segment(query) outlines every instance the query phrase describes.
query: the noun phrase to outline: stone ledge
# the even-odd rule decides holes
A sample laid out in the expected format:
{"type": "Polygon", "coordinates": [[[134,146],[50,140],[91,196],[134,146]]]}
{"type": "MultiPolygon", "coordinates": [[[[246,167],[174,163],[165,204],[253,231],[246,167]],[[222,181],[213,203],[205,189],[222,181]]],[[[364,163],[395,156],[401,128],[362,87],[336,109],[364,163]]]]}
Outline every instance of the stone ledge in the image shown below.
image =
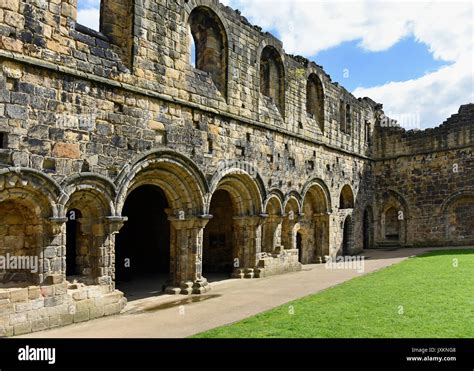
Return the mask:
{"type": "Polygon", "coordinates": [[[0,337],[15,336],[86,321],[104,316],[108,316],[120,313],[126,305],[127,300],[121,291],[113,290],[113,287],[77,285],[69,285],[74,288],[68,290],[68,283],[64,283],[48,286],[32,286],[16,288],[0,288],[0,337]]]}

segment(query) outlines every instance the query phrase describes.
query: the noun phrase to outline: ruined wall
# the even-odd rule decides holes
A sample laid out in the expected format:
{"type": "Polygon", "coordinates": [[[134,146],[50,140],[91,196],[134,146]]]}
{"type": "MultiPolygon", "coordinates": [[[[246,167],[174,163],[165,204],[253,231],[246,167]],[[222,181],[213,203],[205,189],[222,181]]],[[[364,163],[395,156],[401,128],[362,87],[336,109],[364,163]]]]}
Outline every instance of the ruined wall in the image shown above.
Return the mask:
{"type": "Polygon", "coordinates": [[[403,245],[424,246],[451,245],[466,245],[474,243],[474,231],[472,222],[474,217],[474,160],[473,156],[474,138],[474,104],[469,104],[461,107],[458,114],[454,115],[439,127],[422,131],[406,131],[398,127],[386,127],[382,125],[377,128],[374,152],[377,159],[375,167],[376,200],[375,204],[376,230],[376,241],[383,245],[386,239],[384,214],[389,206],[393,206],[398,212],[402,211],[404,220],[399,221],[400,241],[403,245]]]}

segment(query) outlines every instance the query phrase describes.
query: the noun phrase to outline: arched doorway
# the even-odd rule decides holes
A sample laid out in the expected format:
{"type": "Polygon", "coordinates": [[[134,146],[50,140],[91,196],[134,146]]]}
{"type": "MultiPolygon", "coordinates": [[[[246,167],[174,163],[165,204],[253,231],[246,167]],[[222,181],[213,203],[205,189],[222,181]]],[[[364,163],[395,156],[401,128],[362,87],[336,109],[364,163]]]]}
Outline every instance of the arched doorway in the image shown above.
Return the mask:
{"type": "Polygon", "coordinates": [[[77,209],[72,209],[67,212],[66,235],[66,277],[76,276],[82,274],[78,270],[77,262],[78,256],[78,249],[80,249],[80,243],[79,239],[80,235],[80,226],[79,221],[82,217],[81,212],[77,209]]]}
{"type": "Polygon", "coordinates": [[[262,252],[270,253],[274,253],[276,250],[280,250],[282,247],[282,224],[283,220],[282,211],[282,206],[280,201],[278,197],[272,196],[269,200],[266,206],[266,214],[267,216],[263,225],[262,236],[262,252]]]}
{"type": "Polygon", "coordinates": [[[126,199],[122,213],[128,220],[117,236],[116,245],[116,280],[118,288],[123,291],[128,297],[137,298],[159,293],[164,289],[169,278],[170,270],[170,226],[167,213],[168,201],[162,189],[156,186],[144,185],[132,191],[126,199]]]}
{"type": "Polygon", "coordinates": [[[204,230],[203,253],[203,265],[202,270],[205,277],[211,281],[219,277],[223,277],[227,278],[232,274],[233,268],[233,246],[233,217],[234,213],[231,196],[226,190],[218,190],[213,194],[210,206],[210,213],[213,217],[209,222],[204,230]]]}
{"type": "Polygon", "coordinates": [[[385,216],[385,239],[388,241],[400,241],[400,222],[398,218],[398,211],[393,206],[386,211],[385,216]]]}
{"type": "Polygon", "coordinates": [[[302,244],[303,238],[301,233],[299,232],[297,232],[296,237],[296,247],[298,251],[298,260],[301,264],[303,260],[302,257],[303,252],[302,248],[302,244]]]}
{"type": "Polygon", "coordinates": [[[306,264],[323,263],[324,257],[329,255],[329,206],[328,202],[329,198],[324,185],[318,182],[310,186],[305,194],[303,204],[303,212],[304,216],[300,223],[302,232],[304,237],[302,241],[303,259],[302,263],[306,264]]]}
{"type": "Polygon", "coordinates": [[[363,220],[363,249],[368,249],[373,248],[373,215],[371,207],[367,207],[364,211],[363,220]]]}
{"type": "Polygon", "coordinates": [[[342,252],[344,256],[349,255],[351,255],[352,245],[352,218],[348,215],[344,222],[343,229],[343,241],[342,252]]]}

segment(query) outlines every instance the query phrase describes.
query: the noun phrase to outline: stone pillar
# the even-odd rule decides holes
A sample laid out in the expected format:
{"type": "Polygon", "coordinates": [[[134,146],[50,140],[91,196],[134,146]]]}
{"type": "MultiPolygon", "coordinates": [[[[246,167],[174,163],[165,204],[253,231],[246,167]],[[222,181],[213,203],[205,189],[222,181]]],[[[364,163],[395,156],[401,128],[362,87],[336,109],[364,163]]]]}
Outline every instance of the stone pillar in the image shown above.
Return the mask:
{"type": "Polygon", "coordinates": [[[170,216],[169,220],[171,224],[171,255],[170,278],[166,292],[170,294],[182,294],[186,295],[193,294],[201,294],[211,290],[207,281],[202,275],[203,232],[205,227],[212,216],[202,216],[198,217],[194,216],[186,218],[170,216]]]}
{"type": "Polygon", "coordinates": [[[65,229],[67,218],[53,217],[46,222],[46,232],[43,236],[42,250],[39,255],[38,263],[39,267],[38,284],[53,284],[62,283],[65,279],[65,268],[66,264],[65,247],[65,229]]]}
{"type": "Polygon", "coordinates": [[[275,215],[263,215],[263,221],[262,225],[263,235],[262,248],[263,252],[273,253],[277,247],[282,247],[282,230],[283,216],[275,215]]]}
{"type": "Polygon", "coordinates": [[[96,280],[99,285],[104,285],[115,284],[115,238],[125,224],[128,220],[128,217],[111,216],[105,218],[105,229],[108,236],[107,240],[100,249],[98,262],[99,260],[98,274],[96,280]]]}
{"type": "Polygon", "coordinates": [[[244,217],[234,217],[234,254],[237,264],[233,277],[238,278],[254,278],[254,270],[260,257],[262,241],[261,241],[263,216],[246,216],[244,217]]]}
{"type": "Polygon", "coordinates": [[[330,213],[328,212],[318,214],[314,214],[313,217],[315,234],[316,254],[315,252],[316,263],[322,263],[326,261],[326,257],[330,255],[330,244],[329,231],[330,213]]]}
{"type": "Polygon", "coordinates": [[[296,215],[293,213],[289,213],[282,216],[282,227],[281,242],[284,249],[289,250],[293,250],[297,248],[296,242],[296,238],[295,227],[300,221],[303,215],[296,215]]]}

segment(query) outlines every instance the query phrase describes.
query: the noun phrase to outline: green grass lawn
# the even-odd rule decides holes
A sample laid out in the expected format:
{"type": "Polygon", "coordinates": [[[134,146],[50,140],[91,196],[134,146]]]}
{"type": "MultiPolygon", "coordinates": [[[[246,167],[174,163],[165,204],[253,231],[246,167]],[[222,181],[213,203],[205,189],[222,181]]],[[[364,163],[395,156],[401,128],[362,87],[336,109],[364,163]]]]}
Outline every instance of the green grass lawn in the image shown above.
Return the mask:
{"type": "Polygon", "coordinates": [[[439,337],[456,338],[474,338],[474,250],[451,250],[434,252],[407,260],[399,264],[353,280],[311,296],[298,300],[231,325],[218,328],[195,336],[199,338],[412,338],[439,337]],[[458,266],[454,267],[456,258],[458,266]]]}

